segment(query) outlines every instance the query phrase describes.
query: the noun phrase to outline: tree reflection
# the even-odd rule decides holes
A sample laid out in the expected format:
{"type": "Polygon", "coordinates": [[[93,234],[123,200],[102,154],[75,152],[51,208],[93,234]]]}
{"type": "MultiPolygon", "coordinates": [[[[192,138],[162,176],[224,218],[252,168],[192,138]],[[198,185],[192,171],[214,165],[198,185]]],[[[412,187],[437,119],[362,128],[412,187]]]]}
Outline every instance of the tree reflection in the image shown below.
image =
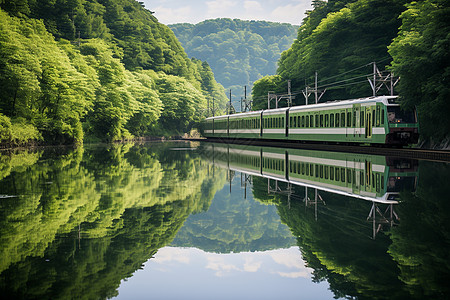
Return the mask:
{"type": "Polygon", "coordinates": [[[7,167],[2,168],[3,179],[0,183],[0,189],[4,195],[13,195],[18,197],[2,199],[0,210],[0,289],[3,296],[13,299],[52,299],[67,298],[86,299],[110,297],[115,295],[121,280],[128,277],[162,247],[170,243],[188,216],[193,213],[202,211],[210,205],[212,196],[224,183],[224,176],[208,177],[210,167],[202,162],[193,151],[170,152],[171,144],[155,144],[150,147],[146,146],[119,145],[107,147],[94,147],[72,151],[66,150],[60,155],[56,156],[46,151],[29,154],[29,159],[22,159],[22,164],[14,163],[14,155],[0,157],[7,167]],[[171,157],[162,159],[160,153],[172,153],[171,157]]]}
{"type": "MultiPolygon", "coordinates": [[[[289,226],[297,241],[307,265],[314,269],[313,281],[318,282],[327,280],[336,297],[354,297],[359,299],[446,299],[450,293],[446,280],[450,274],[450,266],[448,256],[450,245],[449,204],[447,200],[450,190],[446,182],[450,174],[450,166],[442,164],[421,163],[419,187],[415,193],[405,189],[401,194],[401,204],[395,208],[399,218],[399,225],[384,233],[378,234],[375,240],[371,238],[371,225],[366,216],[372,207],[370,202],[326,192],[320,192],[325,203],[318,206],[318,217],[315,213],[314,207],[309,207],[304,203],[305,187],[293,186],[295,198],[288,200],[287,195],[277,194],[267,195],[267,179],[254,177],[254,194],[263,202],[276,204],[282,221],[289,226]]],[[[314,197],[314,190],[308,192],[310,198],[314,197]]],[[[285,183],[279,183],[282,189],[287,187],[285,183]]]]}

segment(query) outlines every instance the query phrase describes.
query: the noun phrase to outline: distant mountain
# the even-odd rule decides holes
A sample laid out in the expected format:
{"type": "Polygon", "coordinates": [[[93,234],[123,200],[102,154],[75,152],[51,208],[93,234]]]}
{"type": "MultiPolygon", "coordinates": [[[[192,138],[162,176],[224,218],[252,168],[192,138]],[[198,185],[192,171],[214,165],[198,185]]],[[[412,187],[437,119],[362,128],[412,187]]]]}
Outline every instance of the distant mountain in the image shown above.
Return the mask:
{"type": "Polygon", "coordinates": [[[276,73],[277,63],[281,53],[289,48],[297,36],[298,26],[263,21],[247,21],[236,19],[222,19],[207,20],[194,25],[185,23],[169,25],[181,43],[189,57],[193,57],[208,62],[215,75],[216,80],[224,86],[227,90],[232,88],[233,94],[242,95],[244,85],[251,86],[253,82],[266,75],[272,75],[276,73]]]}

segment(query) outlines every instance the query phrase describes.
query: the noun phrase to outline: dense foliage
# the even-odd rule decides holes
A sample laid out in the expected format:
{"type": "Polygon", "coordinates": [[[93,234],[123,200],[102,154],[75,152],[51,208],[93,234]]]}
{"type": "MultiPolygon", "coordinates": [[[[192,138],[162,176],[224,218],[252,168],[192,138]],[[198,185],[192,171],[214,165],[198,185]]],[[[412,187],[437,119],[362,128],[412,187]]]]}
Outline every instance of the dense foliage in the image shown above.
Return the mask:
{"type": "Polygon", "coordinates": [[[401,15],[402,24],[398,35],[389,47],[389,53],[393,56],[392,68],[396,74],[400,76],[399,91],[403,97],[405,106],[410,107],[417,106],[423,135],[439,141],[450,134],[450,120],[448,116],[450,112],[450,33],[450,0],[427,0],[410,3],[407,10],[401,15]]]}
{"type": "Polygon", "coordinates": [[[217,79],[227,90],[232,89],[232,96],[236,98],[244,95],[243,85],[251,86],[255,81],[263,76],[275,74],[277,62],[282,51],[286,50],[292,44],[298,27],[290,24],[284,24],[261,21],[247,21],[235,19],[215,19],[204,21],[194,25],[185,23],[170,25],[175,34],[180,41],[189,56],[208,61],[217,79]]]}
{"type": "Polygon", "coordinates": [[[193,151],[169,151],[169,149],[181,145],[163,144],[147,147],[126,145],[88,148],[79,147],[76,151],[68,150],[63,153],[54,153],[55,149],[36,152],[20,152],[9,155],[0,155],[0,189],[2,193],[0,217],[0,290],[3,298],[14,299],[67,299],[68,295],[77,299],[96,299],[110,297],[117,294],[116,290],[122,279],[129,277],[161,248],[170,243],[189,215],[206,210],[209,206],[213,196],[225,183],[225,173],[217,169],[215,178],[209,177],[210,170],[193,151]]]}
{"type": "MultiPolygon", "coordinates": [[[[445,116],[450,112],[449,101],[449,39],[448,35],[450,23],[448,16],[450,7],[447,0],[433,0],[421,1],[408,4],[409,0],[368,0],[324,1],[318,0],[313,2],[314,9],[307,14],[298,32],[298,36],[291,48],[282,53],[277,72],[281,77],[277,86],[271,90],[285,93],[287,80],[292,80],[292,90],[296,97],[293,104],[300,105],[305,103],[305,98],[301,92],[305,87],[314,88],[315,72],[318,71],[318,85],[320,90],[327,89],[321,101],[366,97],[373,94],[367,79],[373,72],[372,62],[375,62],[380,70],[393,70],[395,75],[401,78],[397,91],[402,96],[404,108],[410,108],[417,105],[422,129],[422,136],[426,138],[430,137],[440,140],[450,132],[450,122],[445,116]],[[439,119],[439,126],[435,126],[435,119],[439,119]]],[[[263,79],[255,83],[252,95],[256,108],[267,108],[267,79],[263,79]]],[[[387,90],[383,88],[377,94],[388,94],[387,90]]],[[[313,102],[313,96],[309,96],[309,101],[313,102]]]]}
{"type": "Polygon", "coordinates": [[[0,83],[3,87],[0,92],[0,141],[17,144],[32,139],[55,143],[66,143],[81,142],[85,134],[97,139],[114,140],[143,135],[179,134],[185,132],[206,113],[207,102],[215,98],[216,108],[223,109],[226,99],[223,89],[215,80],[212,72],[207,63],[189,59],[173,33],[168,27],[157,22],[151,13],[134,0],[46,0],[42,1],[24,0],[19,1],[3,0],[0,4],[0,83]]]}

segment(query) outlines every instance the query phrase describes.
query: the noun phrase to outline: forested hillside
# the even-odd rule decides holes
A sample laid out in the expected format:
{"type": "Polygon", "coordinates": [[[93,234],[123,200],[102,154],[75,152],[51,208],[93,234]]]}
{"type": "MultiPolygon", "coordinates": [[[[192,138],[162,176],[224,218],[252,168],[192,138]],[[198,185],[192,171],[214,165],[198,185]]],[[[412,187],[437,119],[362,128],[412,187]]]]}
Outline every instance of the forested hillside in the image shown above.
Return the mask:
{"type": "Polygon", "coordinates": [[[78,143],[87,135],[92,139],[109,141],[145,135],[179,134],[185,132],[205,115],[208,101],[214,99],[219,110],[225,106],[226,98],[223,89],[215,80],[209,65],[205,62],[189,59],[173,33],[168,27],[159,23],[149,10],[144,9],[140,3],[134,0],[1,0],[0,8],[0,142],[8,144],[20,144],[30,140],[43,141],[47,143],[78,143]]]}
{"type": "MultiPolygon", "coordinates": [[[[287,80],[291,80],[293,93],[296,93],[295,105],[305,104],[305,98],[301,92],[306,86],[314,87],[314,74],[318,72],[319,87],[327,90],[321,101],[371,96],[372,90],[367,80],[373,71],[372,62],[376,62],[380,70],[393,71],[395,75],[401,78],[396,91],[402,98],[404,107],[417,106],[422,137],[441,141],[450,131],[450,120],[446,117],[450,112],[450,76],[449,34],[450,30],[450,8],[448,0],[428,0],[417,2],[405,0],[360,0],[330,1],[313,0],[314,9],[307,13],[298,32],[298,36],[291,48],[282,53],[276,75],[266,77],[255,83],[252,93],[255,109],[267,108],[267,91],[286,92],[287,80]]],[[[378,94],[386,94],[386,90],[380,90],[378,94]]]]}
{"type": "Polygon", "coordinates": [[[208,62],[215,74],[217,81],[223,85],[227,90],[232,89],[232,94],[236,97],[243,95],[243,85],[250,86],[263,76],[275,74],[280,53],[289,48],[295,39],[298,26],[262,21],[247,21],[235,19],[216,19],[207,20],[197,24],[175,24],[170,26],[190,57],[194,57],[208,62]]]}

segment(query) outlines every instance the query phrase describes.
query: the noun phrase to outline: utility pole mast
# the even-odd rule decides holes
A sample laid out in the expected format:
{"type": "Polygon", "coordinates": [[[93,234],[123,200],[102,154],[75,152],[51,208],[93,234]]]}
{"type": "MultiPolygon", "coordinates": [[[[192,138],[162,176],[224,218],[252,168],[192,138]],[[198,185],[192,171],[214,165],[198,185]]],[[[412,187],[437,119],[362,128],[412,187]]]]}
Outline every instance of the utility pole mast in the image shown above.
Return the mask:
{"type": "Polygon", "coordinates": [[[317,104],[325,93],[327,89],[321,90],[318,89],[318,73],[316,70],[315,74],[315,78],[314,89],[311,91],[310,91],[308,86],[306,86],[305,91],[302,92],[306,100],[306,106],[308,103],[308,99],[312,91],[315,95],[315,104],[317,104]],[[319,94],[320,91],[320,96],[319,94]]]}
{"type": "Polygon", "coordinates": [[[292,101],[291,86],[291,80],[288,80],[288,90],[289,102],[288,107],[291,107],[292,105],[292,101]]]}
{"type": "Polygon", "coordinates": [[[318,102],[318,84],[317,86],[318,82],[317,83],[318,74],[316,70],[315,75],[315,91],[314,89],[315,95],[315,104],[319,103],[318,102]]]}
{"type": "Polygon", "coordinates": [[[232,98],[232,92],[230,88],[229,97],[229,114],[231,115],[232,98]]]}
{"type": "Polygon", "coordinates": [[[367,78],[372,89],[373,93],[373,97],[376,97],[377,94],[380,89],[384,86],[388,91],[391,96],[395,95],[394,94],[394,88],[397,83],[398,83],[399,79],[400,78],[394,78],[394,75],[391,71],[388,75],[384,76],[377,67],[376,62],[373,62],[373,71],[372,78],[369,77],[367,78]],[[378,81],[377,79],[378,76],[378,81]]]}

